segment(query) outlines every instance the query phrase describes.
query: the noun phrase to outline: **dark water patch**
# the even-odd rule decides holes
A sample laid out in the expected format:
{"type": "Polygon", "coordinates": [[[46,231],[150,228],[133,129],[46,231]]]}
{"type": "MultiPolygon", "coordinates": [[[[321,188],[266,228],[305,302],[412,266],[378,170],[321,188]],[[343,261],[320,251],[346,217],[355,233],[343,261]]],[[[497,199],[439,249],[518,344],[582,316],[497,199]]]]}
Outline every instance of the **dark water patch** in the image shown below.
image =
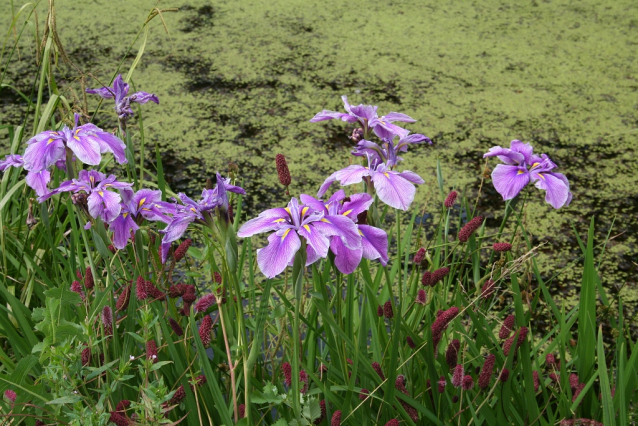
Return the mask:
{"type": "Polygon", "coordinates": [[[180,19],[180,25],[179,30],[185,33],[190,33],[197,30],[207,29],[213,26],[217,11],[210,5],[204,5],[200,7],[196,7],[191,5],[180,6],[180,11],[185,12],[186,16],[180,19]]]}

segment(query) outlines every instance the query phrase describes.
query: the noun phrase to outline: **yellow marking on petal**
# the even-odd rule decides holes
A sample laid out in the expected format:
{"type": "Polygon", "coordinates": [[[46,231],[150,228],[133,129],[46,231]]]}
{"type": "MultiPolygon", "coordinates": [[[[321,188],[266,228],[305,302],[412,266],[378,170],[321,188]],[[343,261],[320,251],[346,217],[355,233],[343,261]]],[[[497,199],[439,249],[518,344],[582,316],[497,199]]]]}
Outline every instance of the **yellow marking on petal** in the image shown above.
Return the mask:
{"type": "Polygon", "coordinates": [[[277,223],[283,222],[286,220],[281,218],[279,219],[277,219],[272,222],[277,223]]]}
{"type": "Polygon", "coordinates": [[[358,229],[359,234],[362,236],[364,235],[361,230],[358,229]]]}
{"type": "Polygon", "coordinates": [[[55,139],[51,138],[47,141],[47,145],[51,144],[54,140],[55,139]]]}
{"type": "Polygon", "coordinates": [[[349,214],[354,210],[351,209],[343,213],[342,214],[342,215],[347,216],[349,214]]]}
{"type": "Polygon", "coordinates": [[[141,207],[144,202],[145,202],[146,198],[142,198],[139,202],[138,204],[138,208],[141,207]]]}
{"type": "Polygon", "coordinates": [[[382,173],[388,178],[389,178],[389,174],[386,172],[382,173]]]}
{"type": "Polygon", "coordinates": [[[190,210],[196,213],[198,211],[193,207],[191,207],[190,210]]]}
{"type": "Polygon", "coordinates": [[[519,175],[525,173],[523,170],[518,170],[517,175],[519,175]]]}
{"type": "Polygon", "coordinates": [[[308,208],[307,206],[303,208],[302,211],[302,216],[304,216],[307,212],[309,210],[309,206],[308,208]]]}
{"type": "Polygon", "coordinates": [[[307,225],[303,225],[303,226],[306,230],[306,231],[310,233],[310,227],[307,225]]]}
{"type": "Polygon", "coordinates": [[[75,134],[77,135],[79,133],[80,129],[78,129],[80,128],[76,129],[75,134]]]}
{"type": "Polygon", "coordinates": [[[531,167],[532,169],[540,165],[540,163],[536,162],[537,163],[533,163],[531,167]]]}
{"type": "Polygon", "coordinates": [[[331,224],[331,223],[328,219],[324,218],[322,218],[321,221],[327,223],[331,224]]]}
{"type": "Polygon", "coordinates": [[[104,194],[104,192],[102,191],[98,191],[99,194],[102,198],[104,194]]]}
{"type": "Polygon", "coordinates": [[[123,218],[126,218],[128,215],[129,214],[125,212],[124,214],[123,212],[123,218]]]}
{"type": "Polygon", "coordinates": [[[284,209],[289,213],[287,214],[291,214],[291,212],[289,208],[287,207],[284,209]]]}
{"type": "Polygon", "coordinates": [[[150,209],[148,208],[143,208],[140,210],[146,211],[150,211],[150,209]]]}
{"type": "Polygon", "coordinates": [[[92,182],[93,184],[95,179],[94,176],[90,176],[89,181],[90,179],[91,184],[92,182]]]}
{"type": "Polygon", "coordinates": [[[291,228],[288,228],[283,234],[281,238],[282,242],[288,234],[290,232],[291,228]]]}
{"type": "Polygon", "coordinates": [[[546,180],[544,176],[542,175],[544,174],[539,173],[537,174],[541,179],[546,180]]]}
{"type": "Polygon", "coordinates": [[[78,141],[80,141],[80,138],[77,136],[72,137],[78,141]]]}

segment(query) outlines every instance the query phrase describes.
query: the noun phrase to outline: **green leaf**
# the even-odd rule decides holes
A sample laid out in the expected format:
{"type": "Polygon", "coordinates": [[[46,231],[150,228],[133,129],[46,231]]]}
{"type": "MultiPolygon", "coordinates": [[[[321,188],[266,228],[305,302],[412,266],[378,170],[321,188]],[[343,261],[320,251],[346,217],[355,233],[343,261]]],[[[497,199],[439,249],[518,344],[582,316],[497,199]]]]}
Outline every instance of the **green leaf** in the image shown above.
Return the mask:
{"type": "Polygon", "coordinates": [[[55,399],[46,403],[47,405],[66,404],[72,404],[83,399],[81,396],[77,396],[76,395],[72,396],[66,396],[55,399]]]}
{"type": "Polygon", "coordinates": [[[612,399],[609,380],[605,358],[604,346],[603,345],[602,324],[598,331],[598,342],[597,346],[598,364],[598,369],[600,381],[600,385],[602,396],[603,418],[605,426],[615,426],[615,412],[612,399]]]}
{"type": "Polygon", "coordinates": [[[149,369],[152,371],[158,370],[159,369],[163,366],[168,364],[172,364],[174,362],[170,361],[161,361],[156,363],[149,369]]]}
{"type": "Polygon", "coordinates": [[[596,345],[596,287],[597,277],[594,265],[593,240],[594,228],[594,220],[592,216],[588,234],[587,243],[582,281],[580,295],[578,328],[577,367],[579,376],[583,382],[588,381],[594,372],[595,352],[593,349],[596,345]]]}

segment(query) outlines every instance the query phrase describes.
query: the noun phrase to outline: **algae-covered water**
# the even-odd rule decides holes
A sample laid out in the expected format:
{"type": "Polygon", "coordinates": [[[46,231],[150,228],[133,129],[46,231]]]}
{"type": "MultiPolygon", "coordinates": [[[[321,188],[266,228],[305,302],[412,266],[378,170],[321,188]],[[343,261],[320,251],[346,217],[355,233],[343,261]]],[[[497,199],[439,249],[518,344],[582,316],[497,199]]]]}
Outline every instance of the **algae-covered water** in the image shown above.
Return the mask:
{"type": "MultiPolygon", "coordinates": [[[[628,302],[637,299],[635,254],[638,217],[636,149],[638,142],[638,10],[634,1],[434,1],[430,0],[322,2],[299,0],[241,1],[170,0],[157,4],[160,9],[176,7],[180,11],[161,14],[169,34],[159,18],[152,20],[144,55],[132,78],[137,89],[157,93],[162,103],[143,106],[147,154],[155,141],[160,145],[171,188],[196,193],[216,170],[226,172],[228,162],[237,163],[249,195],[246,200],[250,216],[287,199],[274,171],[275,154],[286,154],[294,179],[290,194],[314,193],[327,174],[350,163],[348,135],[353,128],[341,122],[308,123],[309,118],[322,109],[342,110],[340,95],[348,95],[350,102],[378,104],[380,112],[399,111],[419,120],[408,128],[431,137],[435,145],[413,147],[400,167],[419,173],[427,182],[418,189],[415,206],[436,212],[441,198],[436,179],[436,162],[440,161],[447,189],[459,188],[476,197],[483,169],[482,154],[495,145],[508,145],[511,139],[521,139],[550,156],[571,181],[574,200],[569,207],[556,211],[543,201],[543,193],[530,187],[524,219],[536,243],[547,242],[538,261],[546,277],[568,267],[552,284],[556,294],[574,297],[580,280],[578,269],[567,266],[580,255],[572,227],[584,237],[591,215],[596,216],[598,242],[606,235],[614,217],[613,239],[606,247],[601,276],[611,296],[620,288],[628,302]]],[[[143,0],[109,2],[80,0],[56,2],[58,32],[69,56],[81,70],[108,80],[155,3],[143,0]]],[[[33,42],[24,38],[4,81],[28,93],[34,80],[33,42]]],[[[0,90],[2,124],[20,122],[26,106],[10,88],[0,90]]],[[[504,204],[487,180],[478,210],[490,219],[488,225],[499,224],[504,204]]],[[[109,104],[98,117],[98,124],[113,129],[116,117],[109,104]]],[[[122,65],[127,72],[143,40],[139,39],[122,65]]],[[[5,0],[0,29],[8,30],[10,5],[5,0]]],[[[69,67],[59,81],[73,82],[78,72],[69,67]]],[[[47,5],[41,4],[38,16],[42,22],[47,5]]],[[[140,129],[136,120],[131,121],[132,130],[140,129]]],[[[2,146],[7,146],[6,133],[2,133],[2,146]]],[[[88,99],[92,109],[98,100],[88,99]]]]}

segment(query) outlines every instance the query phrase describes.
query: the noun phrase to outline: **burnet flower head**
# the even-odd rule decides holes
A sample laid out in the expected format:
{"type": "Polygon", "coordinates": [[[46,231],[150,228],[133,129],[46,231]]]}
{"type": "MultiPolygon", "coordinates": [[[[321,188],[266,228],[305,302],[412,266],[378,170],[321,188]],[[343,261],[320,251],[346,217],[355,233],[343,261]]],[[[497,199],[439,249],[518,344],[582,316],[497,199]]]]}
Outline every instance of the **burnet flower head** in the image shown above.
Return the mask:
{"type": "Polygon", "coordinates": [[[244,189],[230,183],[230,178],[224,178],[217,172],[217,185],[212,189],[207,189],[203,190],[200,200],[195,201],[181,192],[178,197],[182,204],[178,204],[176,199],[171,212],[172,216],[166,228],[161,231],[164,235],[161,246],[162,263],[166,261],[171,243],[182,237],[191,223],[198,223],[206,226],[212,218],[213,210],[218,209],[224,215],[228,215],[228,205],[229,201],[227,192],[231,192],[244,195],[246,194],[244,189]]]}
{"type": "Polygon", "coordinates": [[[118,163],[123,164],[127,162],[125,154],[125,144],[115,136],[103,130],[92,124],[78,125],[80,115],[75,113],[75,126],[71,129],[65,125],[60,131],[44,131],[27,141],[28,146],[23,157],[25,171],[37,173],[47,169],[66,157],[66,149],[71,150],[77,159],[86,165],[99,165],[101,161],[101,154],[108,152],[112,153],[118,163]]]}
{"type": "Polygon", "coordinates": [[[330,247],[330,237],[339,237],[344,247],[350,250],[358,250],[362,248],[362,238],[353,220],[345,215],[330,211],[326,213],[325,208],[317,209],[311,205],[300,204],[296,198],[292,198],[287,207],[266,210],[257,217],[245,223],[236,234],[240,237],[248,237],[260,233],[274,231],[268,238],[268,246],[257,250],[257,261],[261,271],[267,278],[272,278],[284,271],[287,266],[293,262],[295,254],[302,246],[301,237],[307,242],[307,256],[306,265],[311,264],[320,258],[326,258],[330,247]]]}
{"type": "Polygon", "coordinates": [[[534,183],[536,187],[546,191],[545,200],[556,209],[569,205],[572,199],[569,183],[565,175],[552,171],[558,167],[544,153],[539,156],[534,154],[532,146],[517,140],[512,140],[509,149],[498,146],[491,148],[483,157],[497,156],[504,164],[497,165],[492,173],[492,179],[495,188],[505,201],[516,197],[523,188],[530,183],[534,183]]]}
{"type": "Polygon", "coordinates": [[[120,120],[125,120],[129,117],[134,115],[134,113],[130,106],[132,101],[139,104],[144,104],[150,101],[160,104],[157,95],[140,91],[128,96],[129,86],[123,79],[120,73],[115,79],[112,87],[108,86],[97,89],[86,89],[86,93],[95,94],[105,99],[115,99],[115,109],[120,120]]]}

